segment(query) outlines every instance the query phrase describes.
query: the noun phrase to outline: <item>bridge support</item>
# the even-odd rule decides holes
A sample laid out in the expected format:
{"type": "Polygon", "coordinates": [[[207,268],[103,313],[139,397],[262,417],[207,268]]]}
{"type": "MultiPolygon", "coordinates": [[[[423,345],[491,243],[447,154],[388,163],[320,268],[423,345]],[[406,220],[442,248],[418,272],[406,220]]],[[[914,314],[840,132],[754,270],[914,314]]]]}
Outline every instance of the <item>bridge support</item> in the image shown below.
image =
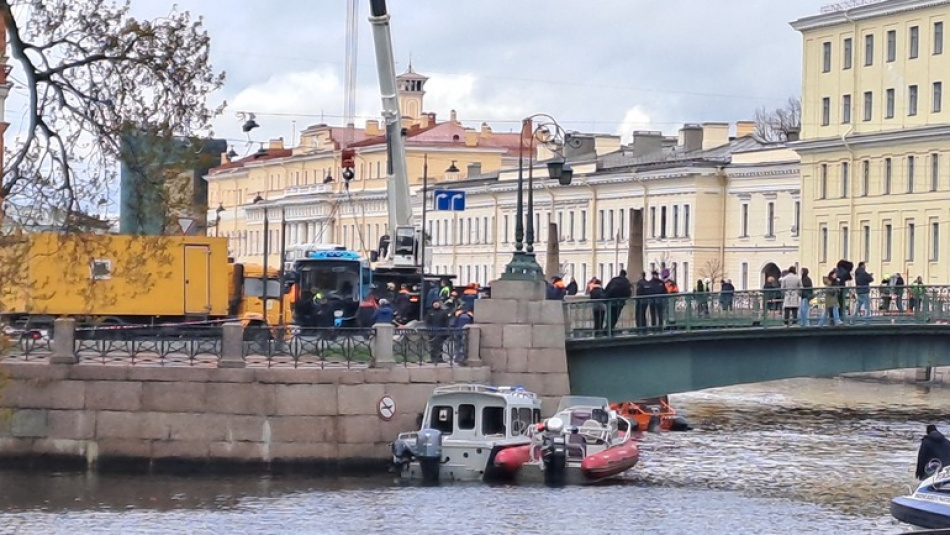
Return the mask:
{"type": "Polygon", "coordinates": [[[475,321],[480,326],[480,358],[492,369],[492,383],[498,385],[521,385],[542,397],[544,416],[553,414],[561,397],[570,394],[565,339],[565,314],[562,301],[545,300],[545,283],[541,281],[513,281],[499,280],[492,284],[492,298],[475,301],[475,321]]]}

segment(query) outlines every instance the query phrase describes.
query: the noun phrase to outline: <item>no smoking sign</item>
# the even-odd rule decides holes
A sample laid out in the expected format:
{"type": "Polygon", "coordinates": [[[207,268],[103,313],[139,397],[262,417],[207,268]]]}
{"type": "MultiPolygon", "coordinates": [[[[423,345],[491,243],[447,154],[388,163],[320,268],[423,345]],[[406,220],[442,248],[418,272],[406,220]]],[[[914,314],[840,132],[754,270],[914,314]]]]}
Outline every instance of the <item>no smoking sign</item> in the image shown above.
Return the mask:
{"type": "Polygon", "coordinates": [[[383,397],[378,401],[377,412],[381,420],[387,421],[391,420],[395,414],[396,410],[396,406],[394,400],[388,395],[383,397]]]}

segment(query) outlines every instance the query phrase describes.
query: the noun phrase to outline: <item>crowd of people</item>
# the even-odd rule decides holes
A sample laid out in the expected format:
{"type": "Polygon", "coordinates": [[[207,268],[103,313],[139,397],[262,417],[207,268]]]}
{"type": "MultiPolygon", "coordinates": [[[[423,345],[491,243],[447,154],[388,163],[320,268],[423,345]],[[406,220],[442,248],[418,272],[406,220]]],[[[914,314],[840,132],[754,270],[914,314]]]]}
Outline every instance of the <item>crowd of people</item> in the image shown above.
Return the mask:
{"type": "MultiPolygon", "coordinates": [[[[884,278],[877,287],[879,295],[876,304],[871,301],[875,278],[862,261],[855,267],[851,261],[841,260],[815,284],[808,269],[791,266],[777,276],[767,276],[760,297],[754,297],[743,304],[755,308],[761,306],[767,314],[779,318],[787,326],[810,326],[815,318],[819,327],[829,324],[840,325],[862,320],[866,325],[875,314],[905,313],[905,302],[910,312],[919,310],[925,294],[925,287],[921,276],[907,286],[902,274],[896,273],[884,278]]],[[[623,269],[604,286],[596,276],[587,282],[586,295],[594,302],[591,312],[594,334],[613,332],[629,299],[635,297],[633,319],[637,330],[643,332],[662,330],[673,320],[677,301],[669,297],[681,292],[669,270],[643,272],[636,283],[631,283],[623,269]]],[[[730,314],[736,307],[736,289],[729,278],[720,278],[718,292],[711,278],[697,279],[686,305],[692,308],[696,318],[708,317],[716,312],[730,314]]],[[[560,277],[554,277],[548,284],[548,299],[562,299],[569,294],[560,277]]]]}

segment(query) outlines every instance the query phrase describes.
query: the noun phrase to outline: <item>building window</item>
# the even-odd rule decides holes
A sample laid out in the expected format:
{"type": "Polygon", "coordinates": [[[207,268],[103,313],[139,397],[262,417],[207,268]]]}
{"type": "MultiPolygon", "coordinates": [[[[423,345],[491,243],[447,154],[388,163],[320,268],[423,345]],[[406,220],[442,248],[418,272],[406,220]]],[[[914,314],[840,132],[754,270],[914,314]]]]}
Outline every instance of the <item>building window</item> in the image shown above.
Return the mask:
{"type": "Polygon", "coordinates": [[[886,35],[887,41],[886,62],[894,62],[896,59],[896,30],[889,30],[886,35]]]}
{"type": "Polygon", "coordinates": [[[865,36],[865,49],[864,66],[873,66],[874,50],[874,35],[869,34],[865,36]]]}
{"type": "Polygon", "coordinates": [[[842,162],[841,167],[841,197],[846,199],[849,195],[850,175],[850,164],[847,162],[842,162]]]}
{"type": "Polygon", "coordinates": [[[939,260],[939,222],[932,220],[931,223],[931,240],[930,261],[934,262],[939,260]]]}
{"type": "Polygon", "coordinates": [[[587,210],[581,210],[581,241],[586,243],[587,235],[586,237],[587,227],[587,210]]]}
{"type": "Polygon", "coordinates": [[[674,204],[673,209],[673,220],[672,225],[673,233],[673,237],[679,237],[679,206],[674,204]]]}
{"type": "Polygon", "coordinates": [[[599,241],[605,241],[605,214],[604,210],[599,210],[599,241]]]}
{"type": "Polygon", "coordinates": [[[883,194],[891,194],[892,177],[893,167],[891,158],[884,158],[884,173],[883,190],[883,194]]]}
{"type": "Polygon", "coordinates": [[[919,57],[919,43],[920,39],[918,26],[914,26],[910,28],[909,51],[909,59],[915,59],[919,57]]]}
{"type": "Polygon", "coordinates": [[[914,156],[907,156],[907,193],[913,193],[914,191],[915,176],[916,164],[916,160],[914,156]]]}
{"type": "Polygon", "coordinates": [[[864,99],[863,120],[867,122],[872,120],[873,108],[873,94],[870,90],[864,93],[864,99]]]}
{"type": "MultiPolygon", "coordinates": [[[[747,290],[749,283],[749,264],[744,261],[741,265],[741,290],[747,290]]],[[[688,280],[687,278],[683,280],[688,280]]]]}
{"type": "Polygon", "coordinates": [[[908,93],[908,116],[916,116],[918,109],[918,85],[910,85],[908,93]]]}
{"type": "Polygon", "coordinates": [[[852,38],[845,38],[843,44],[843,69],[847,70],[852,68],[853,44],[852,38]]]}
{"type": "Polygon", "coordinates": [[[824,97],[822,100],[822,126],[827,126],[830,124],[831,108],[831,101],[829,97],[824,97]]]}
{"type": "Polygon", "coordinates": [[[862,163],[862,187],[861,196],[869,196],[870,178],[870,160],[864,160],[862,163]]]}
{"type": "Polygon", "coordinates": [[[848,225],[841,227],[841,250],[842,258],[849,258],[850,256],[849,252],[850,246],[850,234],[848,225]]]}
{"type": "Polygon", "coordinates": [[[941,55],[943,52],[943,33],[944,26],[942,21],[940,22],[935,22],[933,28],[933,38],[934,42],[933,49],[933,55],[941,55]]]}
{"type": "Polygon", "coordinates": [[[662,206],[660,212],[660,238],[663,239],[667,238],[667,206],[662,206]]]}
{"type": "Polygon", "coordinates": [[[828,168],[828,164],[821,164],[820,169],[819,199],[823,199],[827,198],[828,168]]]}
{"type": "Polygon", "coordinates": [[[895,90],[892,88],[886,90],[885,119],[889,119],[894,118],[895,112],[895,90]]]}
{"type": "Polygon", "coordinates": [[[930,191],[937,191],[939,187],[939,173],[940,161],[939,154],[935,153],[931,155],[931,178],[930,191]]]}
{"type": "Polygon", "coordinates": [[[792,230],[792,234],[795,238],[800,235],[801,216],[801,201],[794,201],[794,222],[792,230]]]}
{"type": "Polygon", "coordinates": [[[892,225],[889,223],[884,225],[884,243],[882,258],[883,261],[888,262],[892,259],[893,230],[892,225]]]}
{"type": "Polygon", "coordinates": [[[690,219],[690,213],[691,209],[690,205],[683,205],[684,236],[688,238],[691,234],[690,219]]]}
{"type": "Polygon", "coordinates": [[[863,253],[862,260],[866,262],[870,261],[870,251],[871,229],[869,224],[864,224],[862,227],[862,249],[863,253]]]}
{"type": "Polygon", "coordinates": [[[932,88],[932,109],[933,113],[940,113],[942,110],[942,82],[934,82],[932,88]]]}
{"type": "Polygon", "coordinates": [[[507,244],[509,241],[509,235],[510,230],[509,225],[509,215],[503,215],[503,225],[504,229],[503,242],[507,244]]]}
{"type": "Polygon", "coordinates": [[[651,238],[656,238],[657,221],[656,218],[656,207],[650,207],[650,218],[651,234],[651,238]]]}
{"type": "Polygon", "coordinates": [[[825,73],[830,72],[832,59],[831,57],[832,51],[832,46],[831,42],[824,42],[823,45],[823,71],[821,71],[825,73]]]}
{"type": "Polygon", "coordinates": [[[572,210],[569,214],[569,233],[568,231],[569,240],[573,242],[575,239],[575,212],[572,210]]]}
{"type": "Polygon", "coordinates": [[[767,202],[767,222],[766,237],[775,237],[775,202],[767,202]]]}
{"type": "Polygon", "coordinates": [[[828,227],[822,226],[820,230],[821,242],[821,257],[820,262],[827,262],[828,254],[828,227]]]}
{"type": "Polygon", "coordinates": [[[906,260],[910,262],[914,261],[915,253],[915,223],[908,221],[907,224],[907,233],[906,260]]]}
{"type": "Polygon", "coordinates": [[[851,95],[844,95],[842,98],[842,124],[851,124],[851,108],[852,100],[851,95]]]}
{"type": "Polygon", "coordinates": [[[741,206],[740,231],[740,237],[749,237],[749,204],[744,202],[741,206]]]}
{"type": "Polygon", "coordinates": [[[615,213],[613,209],[608,212],[608,227],[609,231],[608,240],[615,239],[620,239],[616,232],[615,226],[614,215],[615,213]]]}
{"type": "Polygon", "coordinates": [[[625,239],[627,234],[627,229],[625,225],[625,211],[622,209],[618,211],[618,233],[621,239],[625,239]]]}

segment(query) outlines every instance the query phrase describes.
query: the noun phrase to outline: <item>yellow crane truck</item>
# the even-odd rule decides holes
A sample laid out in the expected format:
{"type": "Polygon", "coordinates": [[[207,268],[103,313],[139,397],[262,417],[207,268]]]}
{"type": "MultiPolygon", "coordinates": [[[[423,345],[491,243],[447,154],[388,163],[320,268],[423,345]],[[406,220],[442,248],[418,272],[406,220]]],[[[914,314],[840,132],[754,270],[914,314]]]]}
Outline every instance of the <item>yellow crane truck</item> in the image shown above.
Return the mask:
{"type": "Polygon", "coordinates": [[[237,319],[248,325],[277,325],[291,320],[291,295],[283,296],[278,270],[268,270],[266,279],[261,266],[237,264],[228,259],[226,238],[195,236],[147,236],[39,233],[0,237],[0,317],[7,326],[26,330],[48,328],[57,317],[73,317],[82,326],[184,324],[210,324],[237,319]]]}

